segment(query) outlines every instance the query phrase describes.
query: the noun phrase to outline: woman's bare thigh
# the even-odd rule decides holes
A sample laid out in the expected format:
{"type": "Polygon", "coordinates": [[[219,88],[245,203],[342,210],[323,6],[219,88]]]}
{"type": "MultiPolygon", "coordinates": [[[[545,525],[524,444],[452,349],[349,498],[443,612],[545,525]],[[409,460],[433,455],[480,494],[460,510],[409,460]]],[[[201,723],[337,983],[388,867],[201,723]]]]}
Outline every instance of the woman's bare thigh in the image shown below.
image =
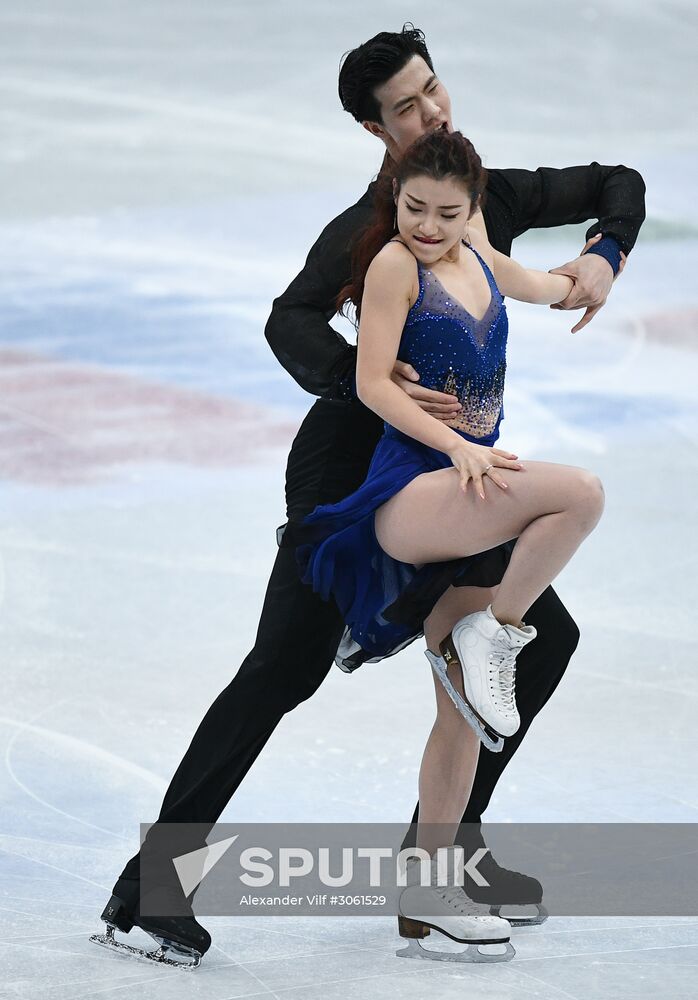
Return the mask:
{"type": "Polygon", "coordinates": [[[484,482],[485,500],[478,496],[471,481],[465,494],[460,488],[459,475],[455,468],[442,469],[420,475],[376,511],[375,528],[379,544],[392,558],[415,564],[451,559],[484,551],[520,535],[530,522],[543,515],[568,509],[575,506],[592,508],[595,496],[603,492],[598,478],[585,469],[547,462],[526,461],[523,470],[497,469],[509,489],[500,489],[485,475],[484,482]]]}

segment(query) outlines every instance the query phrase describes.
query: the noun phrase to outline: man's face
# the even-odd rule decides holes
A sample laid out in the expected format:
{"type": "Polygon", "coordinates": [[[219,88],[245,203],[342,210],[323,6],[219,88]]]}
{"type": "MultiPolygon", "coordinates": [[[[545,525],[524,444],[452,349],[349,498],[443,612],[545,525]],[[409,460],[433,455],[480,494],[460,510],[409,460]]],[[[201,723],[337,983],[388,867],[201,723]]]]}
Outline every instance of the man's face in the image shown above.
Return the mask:
{"type": "Polygon", "coordinates": [[[420,136],[438,127],[445,127],[448,131],[452,131],[450,98],[445,87],[420,56],[415,55],[403,68],[386,82],[375,89],[375,95],[381,107],[382,123],[364,122],[363,127],[383,141],[392,157],[396,160],[420,136]]]}

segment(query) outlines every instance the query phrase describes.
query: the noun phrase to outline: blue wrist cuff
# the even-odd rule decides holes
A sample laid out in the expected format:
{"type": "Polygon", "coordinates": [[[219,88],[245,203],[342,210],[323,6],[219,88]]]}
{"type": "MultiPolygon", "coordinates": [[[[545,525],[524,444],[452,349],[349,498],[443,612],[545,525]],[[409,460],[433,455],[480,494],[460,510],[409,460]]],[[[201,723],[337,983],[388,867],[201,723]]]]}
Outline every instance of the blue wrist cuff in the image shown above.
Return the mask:
{"type": "Polygon", "coordinates": [[[594,253],[603,257],[612,267],[614,275],[617,275],[620,267],[621,259],[621,249],[615,238],[611,236],[602,236],[604,237],[586,251],[586,253],[594,253]]]}

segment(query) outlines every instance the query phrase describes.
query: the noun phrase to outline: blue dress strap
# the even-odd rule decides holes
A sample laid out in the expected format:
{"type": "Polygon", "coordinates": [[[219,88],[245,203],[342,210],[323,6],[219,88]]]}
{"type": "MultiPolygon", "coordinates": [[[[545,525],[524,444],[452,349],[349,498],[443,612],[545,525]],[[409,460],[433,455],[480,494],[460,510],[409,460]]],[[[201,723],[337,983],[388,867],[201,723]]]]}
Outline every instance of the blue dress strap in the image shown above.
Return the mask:
{"type": "Polygon", "coordinates": [[[492,272],[487,264],[472,244],[463,239],[462,244],[471,249],[479,261],[484,271],[490,287],[493,293],[495,292],[501,296],[501,293],[496,283],[496,281],[492,272]]]}

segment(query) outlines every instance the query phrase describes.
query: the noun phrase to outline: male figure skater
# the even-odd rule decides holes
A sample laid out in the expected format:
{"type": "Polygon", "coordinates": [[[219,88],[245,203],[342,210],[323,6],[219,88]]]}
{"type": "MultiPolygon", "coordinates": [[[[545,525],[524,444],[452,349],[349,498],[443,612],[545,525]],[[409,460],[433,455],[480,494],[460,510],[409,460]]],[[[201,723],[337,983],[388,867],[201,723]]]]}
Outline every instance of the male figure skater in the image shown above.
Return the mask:
{"type": "MultiPolygon", "coordinates": [[[[254,648],[203,719],[166,792],[157,823],[214,823],[284,715],[315,692],[331,667],[344,627],[338,610],[300,582],[293,550],[281,547],[267,589],[254,648]]],[[[382,421],[356,398],[354,379],[356,352],[330,325],[336,296],[349,277],[351,239],[371,215],[371,185],[359,201],[330,222],[310,250],[304,268],[275,302],[264,333],[278,360],[305,390],[319,397],[306,416],[292,445],[286,472],[287,518],[301,518],[320,503],[334,503],[361,485],[382,428],[382,421]]],[[[509,254],[513,239],[529,229],[596,220],[587,233],[586,253],[557,270],[573,277],[576,284],[561,308],[586,310],[575,331],[589,322],[605,302],[623,257],[631,251],[644,218],[644,183],[636,170],[593,164],[562,169],[490,169],[484,217],[490,242],[498,250],[509,254]]],[[[436,75],[421,32],[406,24],[401,32],[382,32],[348,54],[340,71],[339,92],[343,107],[385,147],[384,170],[417,136],[438,127],[453,129],[448,91],[436,75]]],[[[499,778],[538,713],[557,686],[579,639],[578,628],[550,586],[525,615],[539,637],[518,656],[517,702],[522,724],[500,754],[482,751],[464,823],[479,822],[499,778]]],[[[210,945],[210,936],[192,916],[147,918],[140,915],[139,853],[126,864],[103,915],[113,942],[114,928],[127,931],[136,923],[170,949],[199,958],[210,945]]],[[[398,361],[392,378],[428,412],[447,419],[457,413],[456,397],[421,389],[416,373],[398,361]]],[[[491,860],[478,866],[492,886],[489,899],[494,905],[511,901],[513,883],[527,877],[505,872],[491,860]]]]}

